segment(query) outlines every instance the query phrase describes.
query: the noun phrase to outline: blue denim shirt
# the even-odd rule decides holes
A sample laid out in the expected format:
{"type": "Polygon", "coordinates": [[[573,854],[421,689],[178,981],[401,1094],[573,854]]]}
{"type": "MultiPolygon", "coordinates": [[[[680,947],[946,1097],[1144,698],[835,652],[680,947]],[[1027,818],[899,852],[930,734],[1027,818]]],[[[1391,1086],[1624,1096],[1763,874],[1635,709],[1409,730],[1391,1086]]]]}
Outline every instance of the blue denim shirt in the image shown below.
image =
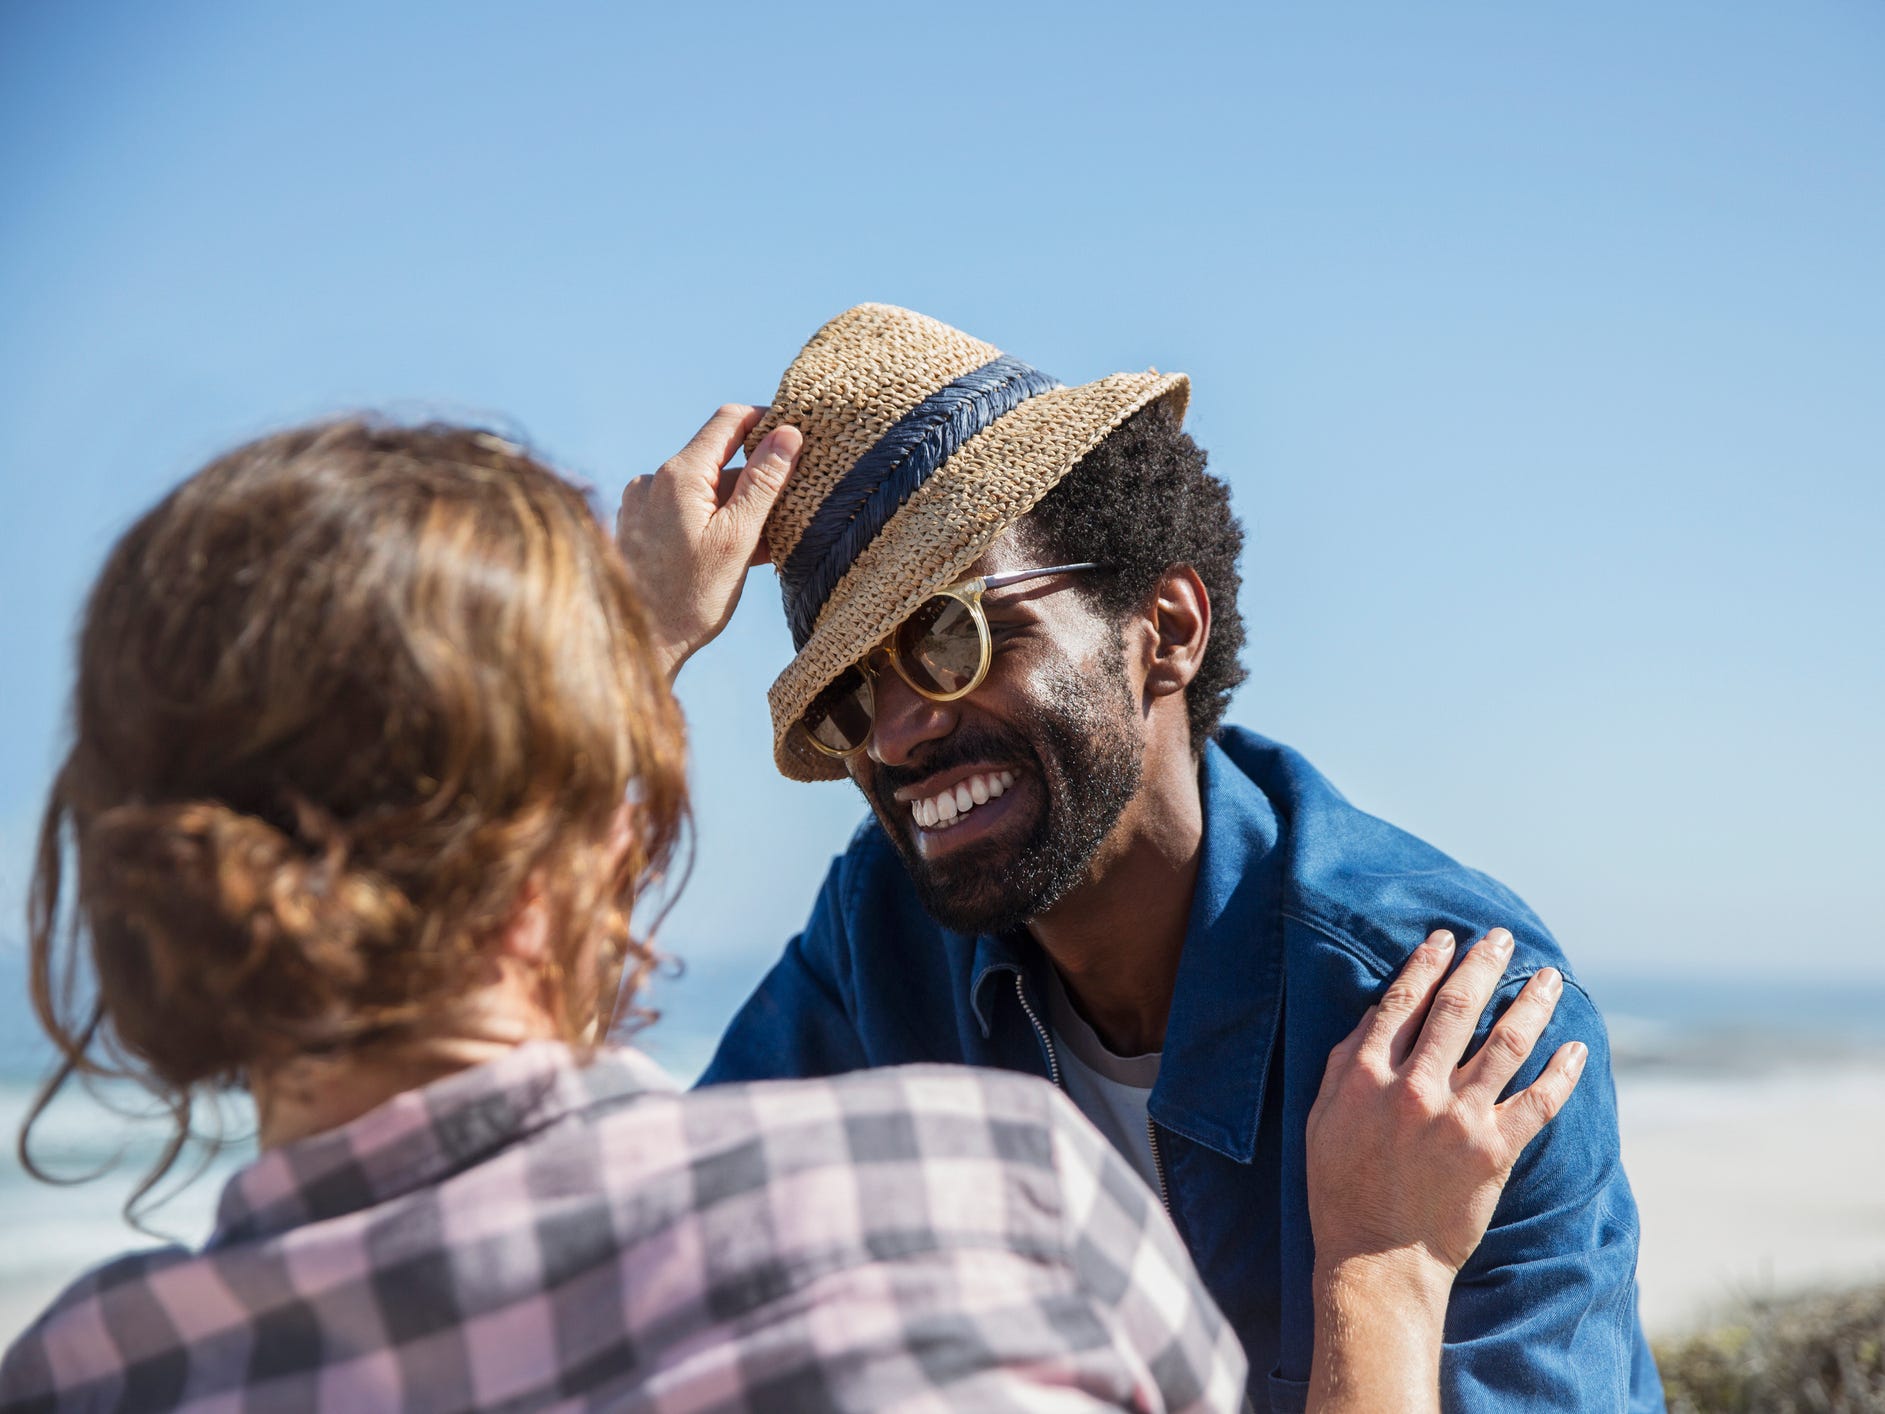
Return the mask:
{"type": "MultiPolygon", "coordinates": [[[[1512,891],[1350,804],[1295,751],[1233,727],[1206,748],[1201,769],[1205,838],[1158,1078],[1149,1101],[1173,1217],[1208,1287],[1243,1340],[1256,1409],[1302,1410],[1312,1355],[1311,1243],[1303,1133],[1327,1057],[1426,934],[1443,925],[1465,940],[1502,924],[1518,939],[1508,978],[1481,1023],[1481,1036],[1530,975],[1548,963],[1564,973],[1566,987],[1551,1026],[1513,1087],[1528,1084],[1563,1041],[1583,1040],[1590,1059],[1569,1105],[1520,1158],[1483,1242],[1456,1281],[1448,1312],[1441,1381],[1448,1410],[1662,1410],[1662,1389],[1636,1314],[1637,1211],[1620,1162],[1615,1096],[1604,1024],[1548,930],[1512,891]]],[[[971,937],[943,930],[923,912],[893,847],[871,821],[833,865],[809,922],[736,1017],[702,1083],[827,1073],[924,1060],[998,1066],[1047,1076],[1051,1065],[1041,1015],[1043,954],[1025,935],[971,937]]]]}

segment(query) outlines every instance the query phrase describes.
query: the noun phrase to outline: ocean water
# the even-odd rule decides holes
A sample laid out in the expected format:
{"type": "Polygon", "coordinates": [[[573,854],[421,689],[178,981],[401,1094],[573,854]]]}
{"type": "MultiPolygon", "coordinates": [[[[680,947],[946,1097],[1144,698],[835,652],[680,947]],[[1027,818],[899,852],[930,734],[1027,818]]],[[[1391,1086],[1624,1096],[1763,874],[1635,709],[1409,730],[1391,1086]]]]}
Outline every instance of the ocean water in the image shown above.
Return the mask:
{"type": "MultiPolygon", "coordinates": [[[[22,1169],[11,1143],[30,1107],[49,1054],[25,1008],[19,957],[0,947],[0,1130],[9,1140],[0,1168],[0,1345],[9,1340],[77,1274],[118,1254],[165,1240],[199,1243],[210,1231],[221,1186],[253,1154],[252,1115],[240,1099],[224,1106],[223,1121],[231,1142],[188,1184],[166,1183],[171,1194],[144,1219],[160,1236],[134,1231],[121,1212],[126,1198],[163,1144],[169,1126],[160,1118],[131,1119],[76,1092],[60,1102],[36,1130],[34,1153],[60,1175],[105,1171],[92,1181],[56,1187],[37,1181],[22,1169]]],[[[1584,979],[1608,1020],[1625,1120],[1656,1126],[1747,1102],[1748,1096],[1782,1085],[1836,1086],[1885,1066],[1885,982],[1794,984],[1773,981],[1699,982],[1682,978],[1601,975],[1584,979]]],[[[665,1018],[636,1040],[684,1081],[695,1077],[709,1056],[717,1030],[755,979],[744,974],[663,981],[655,991],[665,1018]]],[[[118,1109],[135,1108],[136,1095],[119,1090],[108,1095],[118,1109]]],[[[187,1176],[195,1164],[188,1158],[175,1172],[187,1176]]]]}
{"type": "Polygon", "coordinates": [[[1605,1018],[1617,1074],[1635,1079],[1651,1076],[1732,1082],[1739,1078],[1853,1067],[1868,1068],[1885,1058],[1885,978],[1799,981],[1775,978],[1714,980],[1664,975],[1611,975],[1598,972],[1581,978],[1605,1018]]]}
{"type": "MultiPolygon", "coordinates": [[[[168,1126],[150,1119],[136,1124],[78,1095],[52,1109],[35,1129],[34,1156],[62,1177],[102,1174],[90,1181],[53,1185],[35,1179],[23,1169],[13,1145],[38,1086],[14,1076],[0,1081],[0,1126],[9,1148],[0,1162],[0,1225],[0,1338],[9,1338],[76,1275],[118,1254],[170,1240],[196,1244],[210,1232],[216,1199],[227,1176],[253,1153],[253,1142],[240,1142],[158,1209],[150,1220],[159,1235],[138,1232],[128,1224],[121,1210],[136,1182],[161,1152],[168,1126]]],[[[197,1165],[188,1159],[175,1172],[186,1178],[197,1165]]]]}

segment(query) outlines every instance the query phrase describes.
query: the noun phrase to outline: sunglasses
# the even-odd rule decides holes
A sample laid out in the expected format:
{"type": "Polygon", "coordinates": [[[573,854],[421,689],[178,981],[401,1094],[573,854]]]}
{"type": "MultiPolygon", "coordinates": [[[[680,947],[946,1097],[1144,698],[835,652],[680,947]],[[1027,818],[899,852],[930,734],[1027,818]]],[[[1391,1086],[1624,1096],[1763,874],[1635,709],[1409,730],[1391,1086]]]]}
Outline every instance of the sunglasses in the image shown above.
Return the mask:
{"type": "Polygon", "coordinates": [[[798,723],[810,744],[827,756],[847,757],[863,749],[869,740],[875,717],[872,661],[880,650],[910,689],[932,702],[948,702],[966,696],[983,682],[993,659],[992,637],[981,601],[987,591],[1045,576],[1096,570],[1105,566],[1089,562],[1016,571],[966,580],[937,590],[892,632],[879,649],[847,669],[813,699],[798,723]]]}

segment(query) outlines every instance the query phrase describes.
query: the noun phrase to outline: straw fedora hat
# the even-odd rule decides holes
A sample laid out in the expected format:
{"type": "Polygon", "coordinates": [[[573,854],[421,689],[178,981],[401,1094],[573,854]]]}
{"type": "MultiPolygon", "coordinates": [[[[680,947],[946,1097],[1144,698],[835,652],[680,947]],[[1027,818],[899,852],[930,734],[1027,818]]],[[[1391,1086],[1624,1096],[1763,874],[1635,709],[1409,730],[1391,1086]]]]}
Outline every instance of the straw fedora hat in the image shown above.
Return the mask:
{"type": "Polygon", "coordinates": [[[843,763],[814,749],[797,725],[808,704],[847,667],[865,656],[936,590],[960,579],[999,534],[1022,517],[1113,429],[1154,400],[1169,398],[1182,418],[1190,390],[1185,374],[1123,373],[1068,388],[997,349],[933,319],[898,307],[865,303],[840,314],[817,332],[785,371],[771,408],[746,441],[749,454],[772,427],[793,424],[805,438],[797,467],[770,515],[766,532],[797,654],[769,691],[776,764],[788,779],[843,779],[843,763]]]}

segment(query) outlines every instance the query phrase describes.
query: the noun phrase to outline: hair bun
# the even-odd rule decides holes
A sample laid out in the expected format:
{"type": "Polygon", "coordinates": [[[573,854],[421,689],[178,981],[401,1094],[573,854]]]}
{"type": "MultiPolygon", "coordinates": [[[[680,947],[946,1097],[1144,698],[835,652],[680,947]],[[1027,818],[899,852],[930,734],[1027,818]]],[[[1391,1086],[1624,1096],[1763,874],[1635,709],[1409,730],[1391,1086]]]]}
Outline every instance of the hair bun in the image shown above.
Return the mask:
{"type": "Polygon", "coordinates": [[[138,1013],[163,1022],[134,1032],[129,1014],[113,1017],[125,1044],[175,1077],[181,1069],[204,1079],[231,1079],[256,1061],[346,1040],[345,1020],[375,969],[369,954],[404,935],[413,913],[405,897],[380,877],[350,870],[339,839],[306,841],[219,801],[196,801],[108,808],[89,822],[80,853],[88,921],[96,941],[135,944],[94,948],[103,983],[135,987],[153,1003],[138,1013]],[[111,967],[141,973],[112,979],[101,975],[111,967]]]}

